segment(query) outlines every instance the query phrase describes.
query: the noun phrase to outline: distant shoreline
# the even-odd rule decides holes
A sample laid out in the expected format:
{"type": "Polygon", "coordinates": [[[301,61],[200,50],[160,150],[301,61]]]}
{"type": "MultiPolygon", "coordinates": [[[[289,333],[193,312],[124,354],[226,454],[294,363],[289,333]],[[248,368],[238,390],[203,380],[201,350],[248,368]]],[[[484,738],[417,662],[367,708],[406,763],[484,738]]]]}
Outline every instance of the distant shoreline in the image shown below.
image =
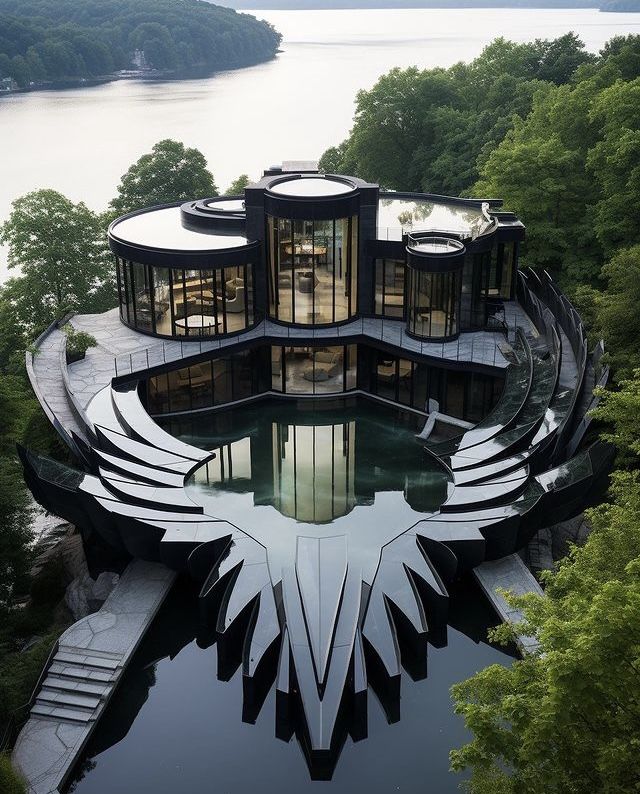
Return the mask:
{"type": "MultiPolygon", "coordinates": [[[[423,9],[427,10],[476,9],[498,8],[509,10],[597,10],[603,13],[631,13],[640,12],[640,0],[574,0],[547,0],[488,0],[419,0],[381,0],[380,4],[372,0],[295,0],[224,0],[226,6],[241,12],[270,11],[347,10],[378,10],[423,9]]],[[[223,0],[215,0],[220,4],[223,0]]]]}
{"type": "Polygon", "coordinates": [[[89,78],[72,78],[47,81],[35,82],[28,86],[7,91],[0,90],[0,98],[39,91],[51,91],[93,87],[109,83],[130,80],[141,80],[150,82],[190,80],[195,79],[205,79],[221,73],[248,68],[273,60],[281,50],[277,50],[272,57],[249,62],[244,64],[214,70],[202,68],[177,71],[173,70],[130,70],[89,78]]]}

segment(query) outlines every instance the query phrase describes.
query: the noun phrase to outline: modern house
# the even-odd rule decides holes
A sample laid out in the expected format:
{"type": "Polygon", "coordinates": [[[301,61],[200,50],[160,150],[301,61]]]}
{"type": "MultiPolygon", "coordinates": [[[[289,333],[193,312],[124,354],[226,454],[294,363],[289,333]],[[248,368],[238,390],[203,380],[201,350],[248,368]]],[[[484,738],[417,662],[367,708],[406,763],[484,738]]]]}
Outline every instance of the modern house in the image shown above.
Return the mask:
{"type": "MultiPolygon", "coordinates": [[[[447,625],[447,582],[483,562],[515,553],[541,528],[579,511],[607,469],[611,451],[599,443],[588,445],[594,385],[607,382],[599,345],[590,353],[580,317],[546,273],[520,272],[517,261],[525,227],[498,202],[384,191],[355,177],[319,173],[311,163],[271,168],[241,196],[206,199],[136,211],[115,221],[108,232],[117,270],[119,307],[102,315],[77,315],[64,321],[98,339],[84,359],[67,365],[61,322],[46,330],[26,359],[31,381],[45,412],[73,453],[77,465],[71,468],[21,449],[26,479],[39,502],[79,527],[92,571],[100,571],[134,558],[159,561],[198,580],[203,617],[216,632],[221,658],[241,659],[247,712],[256,715],[271,684],[277,684],[277,735],[298,735],[316,775],[328,775],[345,735],[365,736],[367,688],[374,687],[390,716],[397,707],[402,664],[418,676],[425,666],[427,642],[447,625]],[[393,450],[392,435],[356,432],[351,425],[358,396],[400,408],[421,420],[415,446],[406,456],[393,450]],[[279,399],[277,415],[265,410],[247,436],[242,458],[234,458],[234,421],[265,396],[279,399]],[[193,482],[230,483],[243,495],[243,510],[223,494],[213,502],[196,499],[193,482]],[[178,435],[182,420],[214,427],[215,443],[203,450],[178,435]],[[375,512],[384,502],[374,482],[385,475],[407,509],[375,512]],[[366,456],[366,477],[357,479],[358,457],[366,456]],[[302,405],[305,415],[295,421],[290,418],[302,405]],[[269,484],[260,493],[258,475],[269,484]]],[[[50,720],[46,704],[35,702],[34,716],[50,720]]]]}
{"type": "MultiPolygon", "coordinates": [[[[505,317],[504,303],[515,299],[518,247],[525,230],[514,214],[498,211],[500,203],[386,192],[357,178],[271,169],[262,180],[246,189],[244,198],[219,198],[139,211],[119,219],[110,227],[110,245],[116,255],[121,322],[141,333],[182,340],[246,339],[278,326],[281,336],[286,327],[288,344],[249,344],[228,363],[174,372],[148,380],[147,403],[152,415],[213,406],[269,391],[290,394],[335,394],[361,389],[424,411],[431,398],[447,413],[469,421],[479,420],[501,392],[502,373],[478,358],[474,367],[457,368],[461,355],[467,364],[468,332],[500,327],[505,317]],[[399,337],[394,347],[358,341],[364,318],[370,337],[381,337],[385,318],[399,337]],[[438,366],[434,366],[435,343],[439,344],[438,366]],[[317,334],[322,343],[307,344],[317,334]]],[[[502,353],[488,348],[492,364],[502,353]]]]}

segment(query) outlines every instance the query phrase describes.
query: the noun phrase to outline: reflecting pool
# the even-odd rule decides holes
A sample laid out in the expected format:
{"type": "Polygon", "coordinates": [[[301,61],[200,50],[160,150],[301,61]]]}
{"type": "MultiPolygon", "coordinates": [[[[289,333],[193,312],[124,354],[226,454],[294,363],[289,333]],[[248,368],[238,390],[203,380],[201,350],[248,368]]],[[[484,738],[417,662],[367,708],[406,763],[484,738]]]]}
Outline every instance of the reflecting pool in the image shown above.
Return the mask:
{"type": "Polygon", "coordinates": [[[294,792],[298,794],[352,794],[356,791],[378,794],[400,791],[406,794],[456,794],[462,776],[449,773],[448,751],[469,739],[461,718],[455,715],[448,688],[491,663],[509,665],[513,658],[506,650],[486,644],[486,630],[497,621],[482,594],[469,579],[452,588],[447,642],[441,647],[429,647],[429,678],[416,682],[403,673],[400,719],[389,726],[384,710],[375,698],[370,698],[368,736],[359,743],[347,738],[331,782],[312,781],[295,737],[286,742],[274,737],[275,694],[272,688],[258,716],[243,713],[242,673],[238,669],[228,682],[217,679],[217,646],[200,647],[207,642],[198,639],[197,595],[191,581],[179,580],[141,645],[79,762],[69,790],[77,794],[171,794],[212,791],[227,794],[294,792]]]}
{"type": "MultiPolygon", "coordinates": [[[[330,752],[309,753],[305,725],[294,705],[284,718],[274,687],[277,656],[265,663],[260,680],[248,698],[242,664],[243,632],[218,636],[204,597],[198,602],[198,587],[187,577],[180,580],[148,633],[77,768],[73,792],[168,792],[216,790],[224,793],[306,791],[323,785],[336,792],[454,792],[460,780],[448,771],[448,752],[466,740],[463,722],[453,714],[449,687],[490,663],[510,663],[510,653],[487,643],[487,628],[495,623],[495,616],[468,574],[449,586],[449,610],[440,621],[429,611],[428,644],[403,645],[400,689],[376,683],[375,665],[366,671],[371,697],[363,725],[348,708],[336,718],[330,752]]],[[[269,592],[283,592],[286,610],[293,576],[304,598],[315,575],[323,582],[322,608],[340,603],[342,587],[330,598],[340,565],[354,574],[366,593],[378,574],[383,547],[428,515],[437,511],[453,489],[449,469],[427,451],[418,437],[425,417],[362,397],[323,400],[271,398],[163,423],[174,436],[212,452],[212,458],[192,473],[187,490],[193,501],[203,506],[207,515],[232,524],[259,544],[269,564],[269,592]],[[323,557],[301,556],[301,548],[310,544],[339,545],[340,555],[323,557]],[[310,559],[317,567],[303,568],[310,559]]],[[[292,702],[310,690],[297,673],[292,702]]],[[[287,614],[287,631],[293,642],[301,636],[287,614]]],[[[243,604],[237,578],[232,587],[237,604],[243,604]]],[[[308,634],[314,642],[315,623],[308,634]]]]}
{"type": "Polygon", "coordinates": [[[165,423],[165,428],[187,442],[212,451],[216,457],[196,471],[187,490],[193,500],[204,507],[206,513],[234,524],[267,548],[271,565],[290,564],[296,537],[322,537],[347,534],[350,559],[357,558],[364,570],[376,565],[381,547],[427,514],[435,512],[446,499],[450,486],[450,474],[416,437],[424,423],[424,417],[361,397],[332,400],[287,400],[269,399],[184,421],[165,423]]]}

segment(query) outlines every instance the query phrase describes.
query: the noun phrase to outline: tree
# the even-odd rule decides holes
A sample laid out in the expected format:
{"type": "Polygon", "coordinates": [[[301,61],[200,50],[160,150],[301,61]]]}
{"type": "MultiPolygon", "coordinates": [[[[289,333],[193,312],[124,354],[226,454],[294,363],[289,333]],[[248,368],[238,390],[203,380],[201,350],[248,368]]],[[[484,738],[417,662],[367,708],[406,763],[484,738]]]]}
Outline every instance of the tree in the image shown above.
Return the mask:
{"type": "Polygon", "coordinates": [[[31,558],[28,544],[32,537],[31,523],[32,510],[15,449],[15,443],[21,435],[23,418],[29,412],[25,410],[25,395],[20,378],[3,374],[0,378],[0,524],[2,528],[0,535],[0,614],[7,608],[15,591],[25,592],[31,558]]]}
{"type": "Polygon", "coordinates": [[[475,195],[502,198],[507,206],[522,218],[528,230],[525,252],[525,262],[536,268],[547,268],[557,275],[563,287],[574,282],[575,274],[569,271],[574,261],[579,269],[578,281],[589,281],[596,278],[600,269],[597,261],[587,270],[587,258],[580,255],[583,248],[577,249],[576,233],[579,228],[583,233],[583,240],[590,237],[586,222],[585,198],[588,194],[588,180],[584,172],[584,157],[580,151],[565,144],[559,134],[550,128],[544,136],[533,131],[528,121],[518,123],[488,158],[474,191],[475,195]]]}
{"type": "Polygon", "coordinates": [[[604,389],[600,389],[601,402],[593,412],[594,418],[601,420],[612,429],[603,436],[608,440],[616,445],[619,451],[619,462],[624,465],[637,465],[640,459],[640,369],[634,369],[632,377],[619,383],[619,389],[615,391],[604,389]]]}
{"type": "Polygon", "coordinates": [[[105,233],[98,217],[82,203],[75,204],[55,190],[38,190],[13,202],[11,215],[0,229],[0,241],[8,246],[8,265],[10,269],[18,269],[20,274],[10,279],[1,291],[3,299],[10,308],[15,321],[29,334],[35,334],[67,311],[101,312],[116,304],[113,262],[108,250],[105,233]]]}
{"type": "Polygon", "coordinates": [[[640,305],[640,244],[621,250],[602,269],[603,276],[607,283],[606,289],[595,295],[595,331],[605,340],[608,358],[614,369],[617,379],[630,378],[634,368],[640,367],[640,317],[637,310],[640,305]]]}
{"type": "Polygon", "coordinates": [[[590,113],[591,122],[601,130],[600,140],[590,149],[587,164],[601,190],[601,197],[594,209],[594,227],[606,254],[612,254],[618,246],[640,241],[637,221],[640,210],[640,120],[637,109],[640,102],[640,78],[629,82],[619,81],[602,91],[594,101],[590,113]]]}
{"type": "Polygon", "coordinates": [[[218,190],[203,154],[195,148],[187,148],[180,142],[167,139],[154,144],[151,152],[142,156],[123,176],[118,189],[118,196],[112,200],[110,207],[121,214],[149,206],[218,195],[218,190]]]}
{"type": "Polygon", "coordinates": [[[233,181],[232,182],[226,192],[226,195],[231,195],[231,196],[244,194],[244,190],[249,183],[250,185],[250,180],[247,174],[242,174],[233,181]]]}
{"type": "MultiPolygon", "coordinates": [[[[611,491],[612,501],[587,513],[593,530],[584,547],[574,548],[557,572],[546,577],[546,597],[529,596],[516,600],[527,618],[520,630],[539,639],[539,650],[514,663],[511,669],[493,665],[452,689],[457,712],[462,714],[474,737],[468,745],[451,753],[452,767],[459,771],[467,767],[473,772],[467,788],[474,794],[537,794],[541,792],[563,794],[593,790],[604,794],[637,791],[640,784],[640,552],[640,478],[637,472],[615,474],[611,491]]],[[[501,626],[500,636],[505,639],[514,630],[501,626]]]]}

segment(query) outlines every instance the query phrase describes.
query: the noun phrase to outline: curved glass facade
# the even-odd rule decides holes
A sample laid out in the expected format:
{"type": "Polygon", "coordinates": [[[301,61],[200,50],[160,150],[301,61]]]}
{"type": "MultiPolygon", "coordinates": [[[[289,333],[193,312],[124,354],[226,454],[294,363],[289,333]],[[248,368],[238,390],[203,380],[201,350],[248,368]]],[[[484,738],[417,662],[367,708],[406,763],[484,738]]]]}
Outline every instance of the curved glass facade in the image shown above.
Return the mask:
{"type": "Polygon", "coordinates": [[[237,265],[211,270],[195,270],[146,265],[117,258],[117,275],[121,320],[138,330],[164,336],[212,336],[238,332],[254,324],[254,289],[252,264],[237,265]]]}
{"type": "Polygon", "coordinates": [[[269,317],[285,322],[306,325],[323,325],[347,320],[357,313],[358,216],[329,220],[293,220],[267,216],[268,236],[269,317]]]}
{"type": "Polygon", "coordinates": [[[407,267],[407,329],[409,333],[425,338],[448,338],[458,334],[459,328],[461,275],[459,271],[445,272],[428,272],[407,267]]]}

